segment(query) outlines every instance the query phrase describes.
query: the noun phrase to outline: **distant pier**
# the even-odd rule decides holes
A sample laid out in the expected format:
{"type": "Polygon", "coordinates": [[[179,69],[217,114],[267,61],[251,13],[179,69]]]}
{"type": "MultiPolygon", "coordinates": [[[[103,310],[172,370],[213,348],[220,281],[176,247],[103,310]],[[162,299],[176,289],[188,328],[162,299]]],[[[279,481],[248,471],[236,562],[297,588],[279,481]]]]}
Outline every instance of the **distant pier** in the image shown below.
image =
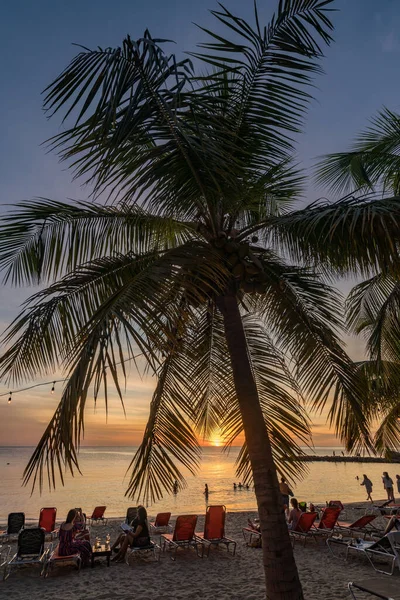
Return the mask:
{"type": "Polygon", "coordinates": [[[323,456],[313,455],[309,455],[299,456],[295,459],[304,462],[337,462],[360,463],[400,463],[400,455],[396,453],[397,454],[387,458],[383,457],[363,456],[342,456],[338,455],[334,456],[330,455],[323,456]]]}

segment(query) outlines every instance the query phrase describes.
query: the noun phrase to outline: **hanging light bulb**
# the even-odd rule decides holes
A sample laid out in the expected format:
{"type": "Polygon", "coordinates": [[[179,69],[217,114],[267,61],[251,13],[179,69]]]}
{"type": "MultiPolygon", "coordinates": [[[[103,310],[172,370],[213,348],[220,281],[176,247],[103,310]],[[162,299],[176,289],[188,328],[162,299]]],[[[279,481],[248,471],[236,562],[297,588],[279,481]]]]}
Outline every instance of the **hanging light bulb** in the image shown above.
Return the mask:
{"type": "Polygon", "coordinates": [[[12,400],[12,393],[10,390],[10,395],[8,399],[8,404],[10,404],[12,400]]]}
{"type": "Polygon", "coordinates": [[[54,394],[55,388],[55,382],[54,380],[53,385],[51,391],[52,394],[54,394]]]}

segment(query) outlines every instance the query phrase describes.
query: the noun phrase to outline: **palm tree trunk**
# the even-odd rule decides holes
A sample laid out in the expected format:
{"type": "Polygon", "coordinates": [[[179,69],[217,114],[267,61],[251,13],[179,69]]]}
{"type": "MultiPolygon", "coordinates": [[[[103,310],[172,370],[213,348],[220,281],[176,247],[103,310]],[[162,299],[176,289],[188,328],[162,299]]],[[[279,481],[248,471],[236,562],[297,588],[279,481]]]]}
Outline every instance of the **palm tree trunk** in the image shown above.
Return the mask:
{"type": "Polygon", "coordinates": [[[252,469],[262,534],[263,556],[267,592],[266,596],[268,600],[303,600],[303,595],[286,522],[271,446],[260,403],[257,389],[248,355],[247,345],[241,317],[236,297],[233,294],[218,298],[217,305],[223,316],[225,333],[233,371],[236,392],[242,418],[246,442],[252,469]]]}

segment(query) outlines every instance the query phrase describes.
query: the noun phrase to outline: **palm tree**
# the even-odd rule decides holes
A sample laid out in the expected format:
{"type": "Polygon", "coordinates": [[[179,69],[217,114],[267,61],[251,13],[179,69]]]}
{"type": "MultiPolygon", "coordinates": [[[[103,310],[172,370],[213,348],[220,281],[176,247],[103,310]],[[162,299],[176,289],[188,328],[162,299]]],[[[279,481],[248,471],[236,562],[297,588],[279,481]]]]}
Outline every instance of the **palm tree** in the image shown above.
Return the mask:
{"type": "MultiPolygon", "coordinates": [[[[379,425],[375,433],[374,446],[378,451],[385,452],[397,450],[400,444],[400,401],[398,367],[400,360],[400,284],[398,268],[389,260],[379,272],[374,272],[371,277],[354,287],[347,300],[349,326],[354,333],[364,335],[370,360],[362,363],[361,367],[366,373],[370,386],[370,393],[366,395],[365,401],[374,411],[374,417],[379,425]]],[[[330,186],[332,191],[342,193],[351,189],[363,192],[380,192],[383,196],[388,193],[398,197],[400,193],[400,115],[384,107],[371,122],[371,126],[359,134],[350,151],[326,155],[317,166],[318,180],[322,183],[330,186]]],[[[397,199],[391,209],[397,210],[397,199]]],[[[395,247],[396,241],[390,242],[395,247]]]]}
{"type": "Polygon", "coordinates": [[[192,58],[207,72],[197,76],[190,59],[178,60],[162,51],[163,40],[153,40],[147,31],[137,42],[127,37],[119,49],[83,49],[46,91],[45,106],[50,115],[64,109],[66,119],[77,113],[76,121],[52,141],[62,158],[71,161],[77,176],[86,176],[96,194],[108,192],[113,201],[64,203],[41,199],[22,204],[2,219],[0,234],[0,265],[7,281],[18,284],[50,283],[30,298],[3,338],[7,347],[0,361],[0,376],[12,383],[63,368],[69,377],[55,413],[25,470],[25,481],[55,486],[57,473],[79,469],[77,452],[84,428],[84,407],[91,388],[96,399],[102,389],[107,404],[109,378],[122,398],[120,379],[126,377],[126,362],[141,354],[158,379],[143,440],[134,458],[128,494],[152,500],[171,490],[174,481],[185,482],[179,464],[194,471],[199,459],[198,435],[220,426],[229,445],[244,431],[245,440],[237,465],[240,474],[254,481],[261,525],[267,597],[272,600],[299,600],[303,597],[279,494],[276,465],[292,474],[300,472],[294,457],[301,452],[297,444],[308,439],[309,425],[301,398],[320,411],[330,399],[329,420],[349,448],[369,443],[368,416],[361,408],[365,382],[341,344],[341,297],[323,280],[337,273],[364,272],[398,260],[397,250],[386,242],[399,240],[399,208],[389,215],[390,201],[372,198],[311,205],[296,211],[291,206],[299,194],[303,177],[293,165],[293,136],[300,130],[312,75],[319,72],[320,44],[330,42],[332,0],[280,0],[277,12],[267,27],[261,28],[256,10],[254,27],[222,7],[212,15],[228,30],[226,36],[204,30],[210,39],[192,58]]]}

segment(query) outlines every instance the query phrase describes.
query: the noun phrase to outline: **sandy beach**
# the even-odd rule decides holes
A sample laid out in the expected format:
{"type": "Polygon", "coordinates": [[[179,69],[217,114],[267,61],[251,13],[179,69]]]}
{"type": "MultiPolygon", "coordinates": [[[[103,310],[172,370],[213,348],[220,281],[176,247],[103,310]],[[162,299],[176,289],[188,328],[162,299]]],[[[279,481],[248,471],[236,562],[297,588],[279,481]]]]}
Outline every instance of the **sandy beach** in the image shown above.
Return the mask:
{"type": "MultiPolygon", "coordinates": [[[[131,567],[125,564],[113,564],[108,568],[104,559],[100,559],[93,569],[87,568],[78,573],[73,567],[58,568],[46,579],[39,577],[38,570],[23,568],[13,573],[7,581],[0,583],[0,598],[10,600],[52,600],[56,598],[68,600],[130,600],[135,597],[153,600],[164,599],[191,600],[216,597],[220,600],[258,600],[264,598],[264,578],[262,564],[262,550],[246,547],[241,531],[249,516],[254,517],[255,513],[238,512],[227,514],[227,534],[238,542],[237,553],[234,558],[223,549],[212,549],[209,558],[199,559],[194,550],[179,550],[176,562],[171,561],[168,553],[163,554],[159,563],[144,559],[135,559],[131,567]]],[[[337,600],[350,597],[347,588],[347,583],[374,576],[385,579],[384,575],[375,574],[362,557],[356,556],[346,562],[333,558],[323,542],[318,544],[310,540],[305,548],[298,542],[295,547],[295,555],[307,600],[337,600]]],[[[111,519],[106,526],[98,525],[91,528],[92,540],[98,535],[104,539],[108,532],[113,540],[119,532],[122,519],[111,519]]],[[[350,521],[362,515],[363,511],[347,504],[345,518],[350,521]]],[[[204,522],[203,516],[199,521],[198,531],[202,529],[204,522]]],[[[394,576],[398,579],[400,596],[400,577],[397,569],[394,576]]],[[[367,506],[362,503],[357,503],[357,507],[367,506]]]]}

